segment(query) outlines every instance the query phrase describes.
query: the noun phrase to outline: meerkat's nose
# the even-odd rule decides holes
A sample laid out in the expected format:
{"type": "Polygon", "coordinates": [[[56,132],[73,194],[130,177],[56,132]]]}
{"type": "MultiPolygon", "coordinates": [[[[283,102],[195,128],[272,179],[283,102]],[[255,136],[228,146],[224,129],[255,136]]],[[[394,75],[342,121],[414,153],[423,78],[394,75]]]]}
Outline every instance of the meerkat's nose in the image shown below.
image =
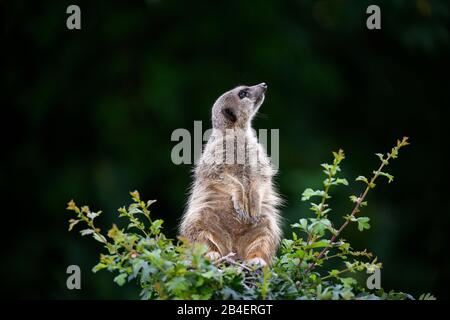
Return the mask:
{"type": "Polygon", "coordinates": [[[266,90],[268,86],[267,85],[264,81],[263,83],[260,83],[259,86],[263,88],[265,90],[266,90]]]}

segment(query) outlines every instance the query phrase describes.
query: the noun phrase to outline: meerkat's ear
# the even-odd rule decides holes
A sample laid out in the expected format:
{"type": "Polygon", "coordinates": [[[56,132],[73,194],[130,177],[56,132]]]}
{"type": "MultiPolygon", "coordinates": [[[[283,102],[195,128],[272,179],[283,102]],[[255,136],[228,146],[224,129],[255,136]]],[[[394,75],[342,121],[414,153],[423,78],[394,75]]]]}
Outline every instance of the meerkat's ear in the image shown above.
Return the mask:
{"type": "Polygon", "coordinates": [[[237,118],[235,112],[230,108],[224,108],[222,111],[222,112],[227,119],[231,122],[236,122],[237,118]]]}

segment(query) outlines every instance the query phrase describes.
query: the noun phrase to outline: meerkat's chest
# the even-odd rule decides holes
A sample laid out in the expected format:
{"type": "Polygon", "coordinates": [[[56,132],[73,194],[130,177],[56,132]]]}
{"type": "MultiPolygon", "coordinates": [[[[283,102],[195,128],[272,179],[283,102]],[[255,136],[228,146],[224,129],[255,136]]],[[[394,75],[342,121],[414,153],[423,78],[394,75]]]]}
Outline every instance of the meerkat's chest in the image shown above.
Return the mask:
{"type": "Polygon", "coordinates": [[[199,174],[207,176],[211,179],[217,181],[223,181],[225,184],[231,181],[238,183],[245,189],[252,183],[262,182],[268,180],[272,174],[271,167],[264,149],[252,135],[243,136],[229,135],[218,138],[211,139],[205,147],[197,172],[199,174]]]}

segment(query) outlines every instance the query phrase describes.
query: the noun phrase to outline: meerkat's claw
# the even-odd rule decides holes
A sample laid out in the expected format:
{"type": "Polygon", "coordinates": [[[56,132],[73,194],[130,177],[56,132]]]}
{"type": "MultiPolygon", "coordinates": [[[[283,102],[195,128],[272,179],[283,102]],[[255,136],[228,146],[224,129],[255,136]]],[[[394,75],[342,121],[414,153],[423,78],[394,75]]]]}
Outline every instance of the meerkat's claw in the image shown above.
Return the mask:
{"type": "Polygon", "coordinates": [[[205,254],[205,257],[211,261],[215,261],[219,259],[221,256],[219,252],[214,251],[210,251],[205,254]]]}
{"type": "Polygon", "coordinates": [[[267,265],[266,261],[264,259],[257,257],[247,260],[247,262],[248,264],[253,266],[257,268],[261,268],[267,265]]]}
{"type": "Polygon", "coordinates": [[[235,207],[235,210],[238,216],[239,220],[246,222],[247,222],[248,218],[249,218],[246,212],[244,212],[241,208],[237,207],[235,207]]]}
{"type": "Polygon", "coordinates": [[[258,215],[256,216],[252,216],[251,219],[251,223],[258,223],[261,219],[262,218],[258,215]]]}

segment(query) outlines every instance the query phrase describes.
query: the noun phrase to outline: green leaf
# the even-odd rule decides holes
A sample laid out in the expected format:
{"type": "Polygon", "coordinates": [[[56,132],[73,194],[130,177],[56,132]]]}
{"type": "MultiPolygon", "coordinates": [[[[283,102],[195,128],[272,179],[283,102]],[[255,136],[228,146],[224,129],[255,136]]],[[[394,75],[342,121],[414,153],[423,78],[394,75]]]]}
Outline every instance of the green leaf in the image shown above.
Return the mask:
{"type": "Polygon", "coordinates": [[[321,164],[321,165],[325,170],[323,172],[328,175],[329,174],[331,169],[332,169],[332,165],[325,163],[321,164]]]}
{"type": "Polygon", "coordinates": [[[292,244],[293,246],[294,241],[290,239],[282,239],[281,244],[282,244],[282,248],[288,251],[290,251],[292,248],[292,244]]]}
{"type": "Polygon", "coordinates": [[[107,265],[102,263],[99,263],[92,268],[92,272],[96,273],[97,272],[103,269],[107,268],[107,265]]]}
{"type": "Polygon", "coordinates": [[[126,207],[122,207],[118,209],[119,215],[119,217],[124,217],[128,216],[128,213],[126,209],[124,208],[126,207]]]}
{"type": "Polygon", "coordinates": [[[332,152],[332,153],[334,157],[334,164],[336,165],[340,163],[344,158],[345,160],[345,155],[343,150],[341,149],[339,149],[338,152],[332,152]]]}
{"type": "Polygon", "coordinates": [[[308,224],[307,219],[306,219],[303,218],[299,220],[299,223],[297,223],[291,224],[291,227],[294,228],[298,228],[304,231],[307,231],[308,228],[308,224]]]}
{"type": "MultiPolygon", "coordinates": [[[[348,198],[350,198],[351,202],[356,203],[359,201],[359,198],[354,195],[352,195],[348,198]]],[[[367,206],[368,202],[367,204],[367,201],[364,201],[360,203],[361,208],[362,207],[367,206]]]]}
{"type": "Polygon", "coordinates": [[[169,281],[167,285],[168,286],[168,290],[174,293],[175,294],[179,294],[183,291],[185,291],[189,289],[189,286],[186,278],[182,277],[176,277],[169,281]]]}
{"type": "Polygon", "coordinates": [[[369,183],[368,179],[364,176],[360,176],[362,175],[358,176],[355,180],[358,181],[362,181],[366,183],[366,184],[370,184],[369,183]]]}
{"type": "Polygon", "coordinates": [[[331,221],[327,219],[309,219],[313,222],[308,226],[309,231],[313,234],[317,234],[321,236],[324,234],[325,230],[327,230],[334,234],[336,233],[336,231],[332,226],[331,221]]]}
{"type": "Polygon", "coordinates": [[[366,217],[359,217],[355,220],[358,222],[358,229],[359,231],[363,231],[365,229],[370,229],[370,224],[368,223],[370,220],[370,218],[366,217]]]}
{"type": "Polygon", "coordinates": [[[130,205],[130,208],[128,212],[128,213],[133,215],[135,214],[139,214],[144,212],[139,208],[137,207],[131,207],[130,205]]]}
{"type": "Polygon", "coordinates": [[[381,172],[375,172],[374,170],[374,174],[377,174],[386,177],[388,179],[388,183],[391,183],[393,180],[394,178],[395,177],[385,172],[379,171],[381,172]]]}
{"type": "Polygon", "coordinates": [[[391,153],[390,152],[391,158],[393,158],[394,159],[398,157],[398,149],[399,148],[396,147],[392,148],[391,153]]]}
{"type": "Polygon", "coordinates": [[[326,247],[329,245],[329,240],[320,240],[322,241],[313,242],[313,243],[306,246],[305,245],[305,249],[310,249],[326,247]]]}
{"type": "Polygon", "coordinates": [[[80,233],[82,236],[89,235],[89,234],[93,234],[94,232],[94,230],[90,229],[83,229],[85,230],[81,230],[80,233]]]}
{"type": "Polygon", "coordinates": [[[130,194],[132,197],[132,198],[135,202],[139,202],[140,200],[140,195],[138,191],[136,190],[132,192],[130,192],[130,194]]]}
{"type": "Polygon", "coordinates": [[[123,286],[124,285],[126,281],[127,275],[126,273],[122,273],[120,274],[114,278],[114,282],[118,284],[119,286],[123,286]]]}
{"type": "Polygon", "coordinates": [[[73,200],[73,199],[69,201],[67,205],[66,210],[75,211],[77,213],[81,212],[80,211],[79,208],[78,208],[73,200]]]}
{"type": "Polygon", "coordinates": [[[71,219],[69,221],[70,224],[69,225],[68,231],[71,231],[75,225],[79,223],[80,221],[81,220],[71,219]]]}
{"type": "Polygon", "coordinates": [[[329,276],[333,277],[337,277],[339,274],[339,270],[335,269],[332,269],[332,270],[328,272],[329,276]]]}
{"type": "Polygon", "coordinates": [[[104,236],[98,233],[93,233],[93,238],[98,241],[102,243],[107,243],[107,241],[104,236]]]}
{"type": "Polygon", "coordinates": [[[337,178],[335,182],[338,186],[340,184],[348,186],[346,185],[348,185],[348,181],[344,178],[338,178],[338,180],[337,178]]]}
{"type": "Polygon", "coordinates": [[[345,278],[341,278],[339,279],[344,286],[345,287],[354,287],[352,286],[357,285],[357,281],[353,278],[351,277],[347,277],[345,278]]]}
{"type": "Polygon", "coordinates": [[[202,276],[207,279],[210,279],[214,277],[214,272],[211,270],[203,273],[202,272],[202,276]]]}
{"type": "Polygon", "coordinates": [[[155,220],[150,227],[151,232],[156,235],[159,234],[161,227],[163,223],[163,220],[159,219],[157,220],[155,220]]]}
{"type": "Polygon", "coordinates": [[[147,208],[151,205],[157,201],[155,200],[149,200],[148,202],[147,200],[146,206],[147,208]]]}
{"type": "Polygon", "coordinates": [[[384,160],[384,155],[381,153],[376,153],[375,156],[376,154],[383,163],[384,160]]]}
{"type": "Polygon", "coordinates": [[[353,269],[354,267],[354,263],[353,263],[346,261],[343,263],[345,264],[347,269],[353,269]]]}
{"type": "Polygon", "coordinates": [[[341,297],[345,300],[349,300],[354,298],[354,293],[350,290],[345,290],[340,292],[341,297]]]}
{"type": "Polygon", "coordinates": [[[103,212],[99,211],[97,212],[89,212],[87,213],[87,217],[92,220],[93,220],[103,212]]]}
{"type": "Polygon", "coordinates": [[[306,201],[310,199],[311,197],[316,196],[321,196],[321,197],[325,195],[325,192],[321,190],[318,190],[314,191],[313,189],[309,188],[307,188],[302,194],[302,201],[306,201]]]}

